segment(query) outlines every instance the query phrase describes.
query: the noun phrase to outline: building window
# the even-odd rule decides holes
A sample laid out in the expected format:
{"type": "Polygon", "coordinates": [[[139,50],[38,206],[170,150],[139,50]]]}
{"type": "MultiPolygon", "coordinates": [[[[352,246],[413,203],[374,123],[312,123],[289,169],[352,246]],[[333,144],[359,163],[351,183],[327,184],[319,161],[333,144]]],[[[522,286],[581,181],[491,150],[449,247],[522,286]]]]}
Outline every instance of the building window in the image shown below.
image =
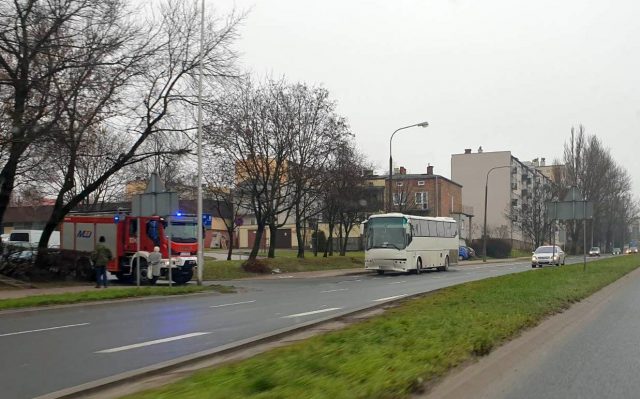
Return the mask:
{"type": "Polygon", "coordinates": [[[425,184],[425,182],[423,181],[418,181],[417,184],[419,186],[424,186],[425,184]]]}
{"type": "Polygon", "coordinates": [[[428,209],[428,193],[426,192],[419,192],[415,193],[415,203],[417,208],[420,209],[428,209]]]}
{"type": "Polygon", "coordinates": [[[406,203],[406,193],[394,193],[393,196],[393,205],[405,205],[406,203]]]}
{"type": "Polygon", "coordinates": [[[518,205],[518,200],[516,199],[512,199],[511,202],[511,206],[513,207],[517,207],[518,205]]]}

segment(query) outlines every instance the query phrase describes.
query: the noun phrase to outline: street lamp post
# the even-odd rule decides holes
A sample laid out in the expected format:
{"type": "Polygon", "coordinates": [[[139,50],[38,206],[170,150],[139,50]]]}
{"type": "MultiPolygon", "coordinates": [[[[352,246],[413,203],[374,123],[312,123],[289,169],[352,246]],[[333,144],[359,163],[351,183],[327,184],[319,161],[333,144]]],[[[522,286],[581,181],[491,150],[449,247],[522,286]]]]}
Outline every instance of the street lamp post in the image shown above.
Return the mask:
{"type": "Polygon", "coordinates": [[[484,216],[483,239],[483,262],[486,262],[486,252],[487,230],[487,210],[488,188],[488,179],[490,172],[497,169],[506,168],[511,168],[510,164],[509,165],[501,166],[494,167],[489,169],[486,175],[485,187],[484,210],[484,216]]]}
{"type": "Polygon", "coordinates": [[[387,212],[390,212],[392,208],[392,202],[393,196],[392,192],[393,188],[392,183],[392,172],[393,174],[392,165],[392,140],[394,136],[398,131],[406,129],[413,127],[428,127],[429,125],[427,121],[403,127],[402,127],[394,131],[391,136],[389,142],[389,187],[387,208],[387,212]]]}
{"type": "Polygon", "coordinates": [[[204,23],[205,19],[204,12],[205,1],[202,0],[202,6],[200,12],[201,16],[200,27],[199,71],[198,82],[198,118],[197,141],[197,182],[198,186],[197,195],[197,285],[203,285],[203,275],[204,263],[203,248],[204,244],[203,237],[203,221],[202,168],[202,127],[203,129],[202,115],[203,57],[204,41],[204,23]]]}

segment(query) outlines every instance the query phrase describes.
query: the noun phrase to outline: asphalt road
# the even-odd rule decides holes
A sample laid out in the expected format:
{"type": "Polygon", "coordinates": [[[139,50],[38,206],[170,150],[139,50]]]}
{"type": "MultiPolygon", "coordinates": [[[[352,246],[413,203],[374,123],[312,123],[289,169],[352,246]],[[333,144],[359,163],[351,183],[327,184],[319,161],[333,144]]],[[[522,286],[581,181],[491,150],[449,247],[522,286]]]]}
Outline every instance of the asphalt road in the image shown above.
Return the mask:
{"type": "MultiPolygon", "coordinates": [[[[226,295],[204,295],[137,301],[117,302],[104,305],[87,305],[26,312],[0,313],[0,385],[3,398],[29,398],[195,353],[324,317],[341,315],[358,308],[465,282],[506,274],[532,270],[529,262],[472,265],[454,267],[448,272],[430,272],[419,275],[367,275],[304,279],[284,275],[272,280],[251,280],[233,281],[233,285],[244,288],[237,293],[226,295]]],[[[582,260],[568,258],[568,263],[582,260]]]]}
{"type": "Polygon", "coordinates": [[[475,391],[468,397],[479,398],[547,399],[564,398],[599,399],[623,399],[640,397],[640,379],[637,374],[640,369],[640,279],[637,275],[622,282],[600,303],[594,303],[591,312],[575,323],[571,324],[539,345],[536,350],[519,359],[517,363],[493,379],[490,387],[484,392],[475,391]]]}

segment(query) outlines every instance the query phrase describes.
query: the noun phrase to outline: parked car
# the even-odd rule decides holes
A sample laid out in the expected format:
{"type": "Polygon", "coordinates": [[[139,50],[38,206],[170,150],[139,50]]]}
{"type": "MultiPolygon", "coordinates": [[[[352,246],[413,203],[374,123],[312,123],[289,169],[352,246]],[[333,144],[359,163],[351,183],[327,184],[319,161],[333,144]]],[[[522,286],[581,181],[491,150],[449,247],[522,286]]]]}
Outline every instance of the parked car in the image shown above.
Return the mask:
{"type": "Polygon", "coordinates": [[[638,253],[638,247],[634,246],[630,246],[632,247],[629,247],[629,252],[627,253],[631,254],[638,253]]]}
{"type": "Polygon", "coordinates": [[[600,256],[600,248],[598,247],[592,247],[589,251],[589,256],[600,256]]]}
{"type": "Polygon", "coordinates": [[[468,260],[470,256],[469,252],[466,246],[459,246],[459,259],[462,260],[468,260]]]}
{"type": "Polygon", "coordinates": [[[556,246],[540,246],[533,252],[531,260],[532,264],[532,268],[540,267],[544,264],[548,264],[550,265],[554,264],[558,266],[562,264],[564,266],[566,256],[564,252],[560,247],[556,246]]]}
{"type": "Polygon", "coordinates": [[[612,254],[615,255],[620,255],[621,253],[621,249],[617,247],[615,247],[614,249],[613,247],[612,254]]]}

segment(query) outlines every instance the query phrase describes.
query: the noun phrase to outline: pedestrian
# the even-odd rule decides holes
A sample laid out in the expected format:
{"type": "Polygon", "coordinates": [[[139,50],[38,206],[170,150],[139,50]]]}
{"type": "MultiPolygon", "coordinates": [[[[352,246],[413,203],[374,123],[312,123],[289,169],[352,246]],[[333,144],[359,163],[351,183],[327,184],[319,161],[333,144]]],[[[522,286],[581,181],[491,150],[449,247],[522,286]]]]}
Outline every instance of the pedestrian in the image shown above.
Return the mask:
{"type": "Polygon", "coordinates": [[[148,271],[148,277],[150,280],[154,276],[159,276],[161,267],[162,259],[162,255],[158,246],[155,246],[153,252],[150,253],[148,257],[149,266],[148,271]]]}
{"type": "Polygon", "coordinates": [[[101,287],[107,288],[107,276],[106,271],[108,262],[112,259],[112,254],[109,248],[105,244],[105,237],[100,235],[99,241],[96,245],[93,252],[91,254],[91,260],[95,268],[96,274],[96,289],[101,287]]]}

